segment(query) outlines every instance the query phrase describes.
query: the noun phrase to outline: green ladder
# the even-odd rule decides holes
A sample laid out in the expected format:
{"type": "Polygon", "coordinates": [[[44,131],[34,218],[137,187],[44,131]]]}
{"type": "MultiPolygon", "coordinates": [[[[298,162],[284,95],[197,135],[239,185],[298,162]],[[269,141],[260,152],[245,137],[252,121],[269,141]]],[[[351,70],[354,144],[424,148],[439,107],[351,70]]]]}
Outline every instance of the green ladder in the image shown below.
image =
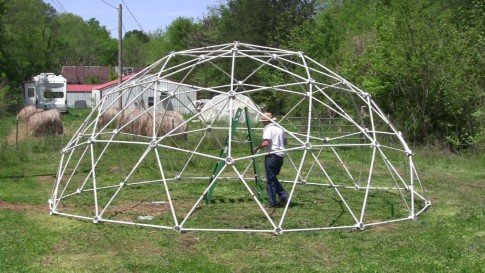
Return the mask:
{"type": "MultiPolygon", "coordinates": [[[[249,114],[247,107],[242,108],[238,108],[232,120],[232,125],[230,133],[232,140],[240,121],[241,116],[244,110],[247,130],[247,136],[251,155],[254,155],[253,149],[254,151],[253,136],[251,122],[249,114]]],[[[256,191],[259,199],[262,203],[264,201],[263,194],[263,190],[262,181],[259,175],[258,167],[255,159],[253,156],[252,160],[252,164],[254,172],[254,178],[256,185],[256,191]]],[[[214,168],[212,176],[210,177],[209,184],[213,181],[215,177],[221,170],[225,164],[225,160],[219,160],[216,164],[214,168]]],[[[228,150],[229,134],[225,140],[224,145],[220,153],[220,158],[226,158],[228,150]]],[[[213,192],[216,184],[214,183],[210,188],[204,197],[207,205],[212,199],[213,192]]]]}

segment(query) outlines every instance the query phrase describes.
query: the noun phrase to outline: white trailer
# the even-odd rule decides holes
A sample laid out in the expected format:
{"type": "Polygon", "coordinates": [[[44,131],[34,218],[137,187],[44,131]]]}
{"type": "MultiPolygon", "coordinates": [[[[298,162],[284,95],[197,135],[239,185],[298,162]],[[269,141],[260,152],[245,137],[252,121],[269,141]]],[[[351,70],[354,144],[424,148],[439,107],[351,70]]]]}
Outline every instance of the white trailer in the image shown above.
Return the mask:
{"type": "Polygon", "coordinates": [[[24,102],[25,106],[33,105],[37,108],[42,109],[57,109],[61,112],[67,112],[67,98],[66,94],[67,90],[67,82],[65,78],[60,75],[56,75],[52,73],[42,73],[33,77],[31,82],[24,83],[24,102]]]}

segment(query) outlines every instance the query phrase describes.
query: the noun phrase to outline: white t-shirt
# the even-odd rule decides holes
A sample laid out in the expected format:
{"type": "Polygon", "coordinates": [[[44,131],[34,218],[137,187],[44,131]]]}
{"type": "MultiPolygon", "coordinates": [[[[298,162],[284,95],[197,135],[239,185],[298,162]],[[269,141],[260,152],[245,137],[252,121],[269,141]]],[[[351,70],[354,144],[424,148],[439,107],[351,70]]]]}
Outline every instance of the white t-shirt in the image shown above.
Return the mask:
{"type": "Polygon", "coordinates": [[[285,155],[284,148],[284,138],[285,140],[284,131],[273,123],[269,123],[271,124],[266,125],[263,130],[263,140],[267,140],[271,143],[266,147],[266,152],[273,152],[277,155],[282,157],[285,155]]]}

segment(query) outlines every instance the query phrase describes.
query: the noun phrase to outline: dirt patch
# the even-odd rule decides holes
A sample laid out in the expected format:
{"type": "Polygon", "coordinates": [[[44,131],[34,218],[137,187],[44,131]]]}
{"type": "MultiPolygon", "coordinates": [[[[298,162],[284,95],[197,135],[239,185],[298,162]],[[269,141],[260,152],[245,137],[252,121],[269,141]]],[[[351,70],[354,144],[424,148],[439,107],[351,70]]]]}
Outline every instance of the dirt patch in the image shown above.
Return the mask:
{"type": "Polygon", "coordinates": [[[128,221],[132,221],[140,216],[151,216],[156,218],[162,216],[167,213],[170,213],[170,207],[168,203],[160,204],[151,203],[145,202],[127,202],[115,205],[111,205],[109,209],[106,212],[106,216],[113,219],[128,221]]]}
{"type": "Polygon", "coordinates": [[[39,205],[23,204],[13,203],[7,202],[0,200],[0,209],[6,209],[16,211],[25,211],[44,212],[48,212],[49,210],[48,206],[46,205],[39,205]]]}
{"type": "Polygon", "coordinates": [[[159,215],[167,212],[171,210],[168,203],[160,204],[149,203],[143,202],[139,203],[133,202],[128,202],[130,203],[125,203],[117,205],[113,205],[113,210],[119,212],[129,211],[131,212],[140,213],[148,215],[159,215]]]}
{"type": "Polygon", "coordinates": [[[45,266],[51,266],[53,264],[53,260],[54,260],[52,256],[45,256],[47,257],[42,257],[41,262],[42,260],[42,265],[45,266]]]}
{"type": "Polygon", "coordinates": [[[51,184],[55,182],[55,175],[41,175],[37,176],[38,179],[37,180],[42,183],[51,184]]]}
{"type": "Polygon", "coordinates": [[[108,167],[109,174],[110,173],[119,173],[121,170],[122,169],[118,166],[110,166],[112,167],[108,167]]]}
{"type": "Polygon", "coordinates": [[[191,249],[195,250],[195,248],[199,242],[199,238],[194,235],[195,234],[187,233],[189,234],[184,234],[184,235],[179,237],[180,239],[179,241],[180,245],[187,249],[191,249]]]}
{"type": "MultiPolygon", "coordinates": [[[[391,231],[396,229],[398,223],[385,223],[381,224],[367,227],[365,228],[371,230],[375,232],[391,231]]],[[[381,220],[377,221],[380,222],[380,221],[381,220]]]]}

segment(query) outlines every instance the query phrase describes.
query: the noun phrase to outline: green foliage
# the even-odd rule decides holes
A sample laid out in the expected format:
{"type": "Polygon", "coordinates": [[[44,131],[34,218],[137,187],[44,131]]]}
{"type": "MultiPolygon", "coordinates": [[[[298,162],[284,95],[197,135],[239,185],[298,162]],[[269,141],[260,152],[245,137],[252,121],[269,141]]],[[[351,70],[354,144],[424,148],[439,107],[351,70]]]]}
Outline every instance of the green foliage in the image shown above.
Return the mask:
{"type": "Polygon", "coordinates": [[[23,103],[23,99],[22,94],[18,88],[8,85],[6,80],[5,75],[0,75],[0,117],[8,115],[8,112],[15,112],[19,110],[23,103]]]}
{"type": "Polygon", "coordinates": [[[150,35],[150,41],[147,46],[147,56],[150,63],[155,61],[166,55],[170,52],[189,48],[198,47],[204,44],[204,40],[206,39],[205,34],[203,33],[201,24],[190,18],[178,17],[165,29],[160,29],[150,35]]]}
{"type": "MultiPolygon", "coordinates": [[[[362,55],[357,57],[357,61],[349,66],[355,71],[360,72],[356,78],[361,86],[368,88],[385,112],[390,114],[411,140],[420,143],[428,143],[434,139],[446,141],[455,146],[460,146],[473,144],[479,127],[473,113],[483,105],[483,101],[480,97],[483,90],[483,83],[478,82],[483,71],[483,58],[479,61],[475,61],[477,57],[484,54],[477,51],[483,44],[478,47],[469,45],[469,33],[460,32],[455,25],[450,23],[450,10],[445,9],[438,2],[430,3],[419,1],[392,1],[391,5],[384,7],[374,24],[376,35],[362,55]]],[[[478,39],[473,41],[479,43],[478,39]]]]}
{"type": "Polygon", "coordinates": [[[134,35],[126,35],[123,41],[123,62],[124,66],[143,67],[149,65],[147,62],[147,46],[148,42],[145,40],[150,38],[142,36],[134,35]]]}
{"type": "Polygon", "coordinates": [[[87,21],[83,21],[82,17],[68,13],[66,14],[59,14],[56,19],[58,27],[56,28],[57,34],[56,41],[57,49],[57,60],[59,67],[63,65],[114,65],[117,61],[117,41],[111,38],[109,33],[104,26],[100,26],[99,21],[93,18],[87,21]]]}
{"type": "Polygon", "coordinates": [[[305,24],[295,30],[288,46],[302,49],[322,63],[342,74],[352,82],[369,92],[385,112],[390,114],[397,126],[415,143],[433,143],[437,141],[458,148],[483,143],[483,110],[485,106],[483,91],[484,57],[484,22],[482,17],[484,8],[483,1],[406,1],[402,0],[384,1],[376,0],[339,3],[332,1],[323,1],[322,10],[316,17],[313,24],[305,24]]]}
{"type": "Polygon", "coordinates": [[[147,43],[150,41],[150,37],[146,34],[143,32],[139,30],[134,30],[126,32],[124,38],[129,38],[133,36],[138,40],[143,43],[147,43]]]}
{"type": "Polygon", "coordinates": [[[5,15],[3,16],[1,24],[4,31],[2,42],[0,47],[0,51],[5,59],[3,65],[9,79],[18,81],[25,79],[39,71],[45,70],[50,68],[52,64],[52,50],[54,33],[53,28],[55,24],[55,10],[50,6],[39,0],[26,0],[24,1],[5,1],[5,15]]]}
{"type": "Polygon", "coordinates": [[[204,21],[209,22],[216,26],[213,32],[213,40],[216,42],[227,42],[236,41],[247,42],[262,45],[278,46],[284,43],[291,35],[291,30],[307,21],[311,19],[314,13],[314,9],[315,1],[311,0],[261,1],[259,0],[230,0],[225,3],[218,6],[211,7],[211,11],[209,17],[204,21]]]}
{"type": "Polygon", "coordinates": [[[197,46],[199,45],[197,36],[200,26],[194,22],[194,20],[189,18],[179,17],[172,22],[166,31],[166,39],[168,48],[172,51],[177,51],[197,46]]]}
{"type": "Polygon", "coordinates": [[[316,16],[315,20],[306,22],[300,26],[295,28],[290,39],[287,42],[289,48],[296,48],[317,60],[325,60],[325,65],[336,65],[335,61],[338,50],[344,39],[342,31],[334,18],[332,18],[333,14],[329,12],[321,13],[316,16]]]}

